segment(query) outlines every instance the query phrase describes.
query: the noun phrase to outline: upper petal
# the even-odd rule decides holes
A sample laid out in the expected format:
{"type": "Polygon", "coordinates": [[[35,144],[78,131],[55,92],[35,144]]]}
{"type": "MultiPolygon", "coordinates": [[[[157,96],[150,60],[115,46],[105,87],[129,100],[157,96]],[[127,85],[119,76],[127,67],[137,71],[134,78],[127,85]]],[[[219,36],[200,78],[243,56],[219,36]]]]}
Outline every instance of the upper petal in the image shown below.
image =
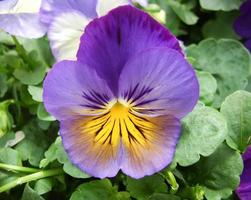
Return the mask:
{"type": "Polygon", "coordinates": [[[63,12],[67,12],[69,10],[75,10],[82,13],[84,15],[88,18],[91,18],[96,17],[96,8],[97,0],[43,0],[42,3],[40,10],[40,17],[42,22],[46,24],[50,24],[52,21],[55,15],[57,15],[63,12]]]}
{"type": "Polygon", "coordinates": [[[81,38],[80,47],[77,56],[79,61],[87,64],[96,70],[98,74],[109,82],[109,85],[116,94],[117,88],[117,84],[118,78],[126,62],[133,56],[139,52],[152,47],[167,47],[175,49],[181,52],[181,50],[177,39],[164,27],[146,13],[138,9],[131,6],[121,6],[109,12],[106,16],[95,19],[89,23],[85,30],[85,34],[81,38]]]}
{"type": "Polygon", "coordinates": [[[88,18],[80,12],[79,12],[75,10],[69,10],[61,13],[56,16],[54,16],[54,18],[50,25],[48,32],[48,36],[50,43],[51,48],[54,55],[57,60],[57,61],[62,60],[76,60],[76,56],[79,46],[80,42],[80,38],[84,31],[85,26],[89,23],[90,19],[88,18]]]}
{"type": "Polygon", "coordinates": [[[102,16],[106,14],[111,10],[114,8],[119,7],[117,6],[127,5],[129,4],[129,0],[98,0],[96,9],[97,11],[98,16],[102,16]]]}
{"type": "Polygon", "coordinates": [[[81,115],[86,115],[90,116],[99,114],[104,112],[103,108],[104,108],[109,101],[113,99],[112,93],[107,85],[105,81],[98,77],[98,76],[94,70],[78,62],[68,61],[63,61],[54,65],[50,72],[47,75],[44,82],[43,99],[45,106],[46,110],[55,117],[59,120],[69,119],[81,115]]]}
{"type": "Polygon", "coordinates": [[[134,108],[135,111],[144,115],[158,116],[159,115],[169,115],[174,116],[179,119],[183,117],[191,111],[197,103],[199,96],[199,88],[197,79],[194,71],[191,66],[180,53],[172,49],[171,48],[160,48],[155,48],[149,49],[136,55],[126,63],[125,67],[124,67],[119,79],[119,97],[130,103],[134,108]]]}

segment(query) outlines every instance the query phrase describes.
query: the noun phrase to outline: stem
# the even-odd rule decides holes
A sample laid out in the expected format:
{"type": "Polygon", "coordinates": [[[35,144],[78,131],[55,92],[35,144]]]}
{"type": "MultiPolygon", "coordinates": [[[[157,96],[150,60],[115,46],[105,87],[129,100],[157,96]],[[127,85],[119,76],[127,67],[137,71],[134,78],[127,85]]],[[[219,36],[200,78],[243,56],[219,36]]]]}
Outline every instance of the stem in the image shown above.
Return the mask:
{"type": "Polygon", "coordinates": [[[29,63],[29,59],[25,49],[24,48],[19,42],[15,36],[11,35],[12,38],[16,46],[16,50],[20,57],[22,57],[22,58],[25,62],[29,63]]]}
{"type": "Polygon", "coordinates": [[[29,181],[34,181],[40,179],[52,176],[55,176],[63,174],[64,172],[62,168],[56,168],[58,169],[53,169],[41,171],[28,175],[18,178],[17,179],[6,184],[1,187],[0,188],[0,193],[7,191],[15,187],[24,183],[31,182],[29,181]]]}
{"type": "Polygon", "coordinates": [[[174,175],[171,171],[167,171],[163,174],[164,173],[160,173],[161,177],[162,175],[170,185],[171,187],[170,193],[173,194],[175,194],[178,190],[179,186],[177,182],[176,183],[176,179],[174,175]]]}
{"type": "Polygon", "coordinates": [[[39,170],[34,168],[24,167],[13,165],[6,164],[0,163],[0,169],[6,170],[8,171],[21,172],[28,173],[32,173],[39,172],[39,170]]]}

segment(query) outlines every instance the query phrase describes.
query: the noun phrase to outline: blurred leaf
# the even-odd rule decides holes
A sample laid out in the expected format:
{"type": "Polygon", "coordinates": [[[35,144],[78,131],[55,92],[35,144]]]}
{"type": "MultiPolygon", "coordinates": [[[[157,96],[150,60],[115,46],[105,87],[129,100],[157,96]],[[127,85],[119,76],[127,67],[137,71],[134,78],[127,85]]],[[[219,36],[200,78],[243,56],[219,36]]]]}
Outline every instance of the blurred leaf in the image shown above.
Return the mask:
{"type": "Polygon", "coordinates": [[[227,11],[233,10],[237,10],[244,0],[200,0],[200,3],[201,7],[207,10],[212,10],[216,11],[220,10],[227,11]]]}
{"type": "Polygon", "coordinates": [[[200,155],[204,156],[208,156],[213,153],[224,140],[227,136],[227,124],[225,119],[223,115],[216,110],[212,108],[204,106],[197,106],[190,114],[183,119],[182,124],[182,129],[183,129],[181,137],[176,150],[175,159],[181,166],[188,166],[195,163],[200,160],[200,155]]]}
{"type": "Polygon", "coordinates": [[[220,200],[227,197],[231,195],[233,190],[239,185],[240,175],[242,171],[243,167],[242,159],[241,155],[237,152],[228,147],[226,144],[222,144],[211,156],[205,158],[201,158],[199,162],[192,166],[184,169],[186,172],[187,179],[190,184],[195,185],[199,184],[205,192],[206,199],[211,200],[220,200]]]}
{"type": "Polygon", "coordinates": [[[227,97],[225,100],[222,104],[221,108],[221,112],[225,117],[227,119],[228,125],[228,130],[229,128],[227,140],[228,145],[237,150],[244,152],[249,144],[251,144],[251,93],[244,91],[236,91],[236,92],[227,97]]]}
{"type": "Polygon", "coordinates": [[[8,108],[11,103],[15,103],[14,102],[13,100],[6,100],[2,102],[0,102],[0,138],[10,131],[12,127],[13,123],[13,119],[11,114],[9,113],[8,108]]]}
{"type": "Polygon", "coordinates": [[[22,166],[22,162],[21,157],[18,151],[15,150],[11,148],[0,148],[0,162],[8,164],[17,165],[22,166]]]}
{"type": "Polygon", "coordinates": [[[196,71],[196,74],[199,81],[200,91],[200,101],[201,101],[207,105],[209,105],[213,102],[215,93],[216,93],[217,87],[217,83],[215,79],[210,73],[201,71],[196,71]]]}
{"type": "Polygon", "coordinates": [[[203,35],[206,39],[207,38],[211,37],[216,39],[225,38],[229,38],[238,39],[238,37],[235,32],[233,28],[233,24],[237,17],[239,13],[237,12],[217,12],[216,15],[216,19],[209,20],[203,27],[202,29],[203,35]]]}
{"type": "Polygon", "coordinates": [[[126,185],[127,191],[129,191],[131,196],[139,200],[145,200],[151,198],[149,197],[155,193],[163,193],[167,192],[167,184],[166,186],[165,181],[161,176],[157,174],[158,175],[149,176],[139,179],[133,179],[129,177],[127,177],[127,187],[126,185]]]}
{"type": "Polygon", "coordinates": [[[47,112],[44,107],[43,103],[40,103],[37,109],[37,115],[40,120],[47,121],[55,121],[56,119],[47,112]]]}
{"type": "Polygon", "coordinates": [[[32,99],[38,102],[43,102],[42,95],[43,89],[41,87],[35,86],[30,86],[32,85],[28,86],[28,90],[29,92],[32,97],[32,99]]]}
{"type": "Polygon", "coordinates": [[[37,66],[32,69],[21,68],[17,68],[14,72],[13,75],[22,83],[26,85],[36,85],[42,82],[46,73],[46,68],[40,63],[38,63],[37,66]]]}
{"type": "Polygon", "coordinates": [[[186,4],[182,4],[181,2],[174,0],[167,0],[168,5],[170,6],[177,15],[185,24],[190,25],[196,24],[199,18],[194,14],[186,4]]]}
{"type": "Polygon", "coordinates": [[[119,194],[116,187],[112,186],[111,182],[107,179],[102,179],[104,180],[100,180],[92,181],[88,183],[81,184],[72,195],[70,199],[71,200],[101,200],[99,199],[106,200],[125,200],[129,198],[125,197],[127,198],[121,198],[121,194],[120,196],[119,194]]]}
{"type": "Polygon", "coordinates": [[[154,193],[154,194],[150,196],[149,200],[181,200],[181,198],[177,196],[170,194],[158,193],[154,193]]]}
{"type": "Polygon", "coordinates": [[[25,186],[21,200],[45,200],[44,198],[40,196],[37,192],[30,187],[29,184],[25,184],[27,185],[25,186]]]}
{"type": "Polygon", "coordinates": [[[38,192],[37,193],[37,194],[42,195],[46,193],[47,193],[52,190],[52,179],[50,178],[43,178],[45,179],[41,179],[37,181],[36,182],[34,187],[34,191],[38,192]]]}
{"type": "Polygon", "coordinates": [[[250,72],[250,55],[246,48],[242,44],[237,41],[229,39],[223,39],[219,40],[211,39],[206,39],[201,42],[197,45],[192,45],[187,48],[187,55],[196,59],[194,66],[196,69],[206,71],[212,74],[217,81],[218,88],[215,97],[213,104],[214,107],[219,108],[222,102],[228,95],[237,90],[246,88],[247,82],[247,78],[250,72]]]}
{"type": "Polygon", "coordinates": [[[6,93],[8,89],[7,78],[8,77],[4,74],[0,74],[0,98],[2,98],[6,93]]]}
{"type": "Polygon", "coordinates": [[[35,166],[39,166],[39,163],[42,158],[45,151],[48,147],[49,146],[48,141],[49,140],[48,136],[44,134],[35,121],[31,121],[24,127],[22,131],[23,131],[25,135],[25,139],[24,139],[19,143],[17,145],[14,149],[18,150],[21,155],[23,160],[28,160],[31,165],[35,166]]]}

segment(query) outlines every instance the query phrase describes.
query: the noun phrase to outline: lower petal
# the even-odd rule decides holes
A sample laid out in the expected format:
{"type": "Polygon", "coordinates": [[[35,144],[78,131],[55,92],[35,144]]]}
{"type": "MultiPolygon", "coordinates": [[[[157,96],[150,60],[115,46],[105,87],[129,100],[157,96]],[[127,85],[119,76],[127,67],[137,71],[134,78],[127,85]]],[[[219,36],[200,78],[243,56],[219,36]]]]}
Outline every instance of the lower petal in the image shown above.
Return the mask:
{"type": "Polygon", "coordinates": [[[60,131],[64,147],[71,161],[82,170],[87,173],[93,176],[101,178],[108,177],[113,177],[118,173],[119,169],[121,152],[120,143],[120,137],[114,137],[115,133],[111,133],[115,131],[111,125],[107,120],[109,116],[104,115],[99,117],[87,117],[64,121],[61,122],[61,127],[60,131]]]}
{"type": "Polygon", "coordinates": [[[134,178],[141,178],[146,175],[150,175],[161,170],[171,163],[175,152],[175,148],[180,134],[180,121],[172,117],[167,116],[163,116],[154,118],[145,118],[143,119],[137,116],[131,119],[134,125],[130,124],[127,133],[121,134],[125,136],[122,137],[123,145],[123,159],[121,167],[122,171],[126,174],[134,178]],[[139,132],[137,134],[136,128],[139,132]]]}

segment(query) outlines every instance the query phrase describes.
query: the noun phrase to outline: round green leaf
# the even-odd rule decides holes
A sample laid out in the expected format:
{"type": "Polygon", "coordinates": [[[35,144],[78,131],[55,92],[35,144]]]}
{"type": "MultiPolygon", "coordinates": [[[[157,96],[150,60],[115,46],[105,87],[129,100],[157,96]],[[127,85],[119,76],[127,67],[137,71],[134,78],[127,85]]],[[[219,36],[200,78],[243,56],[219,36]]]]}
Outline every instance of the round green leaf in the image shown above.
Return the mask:
{"type": "Polygon", "coordinates": [[[99,180],[93,181],[80,185],[72,195],[70,199],[71,200],[114,200],[119,200],[117,197],[118,193],[117,188],[113,187],[111,183],[108,179],[102,179],[104,180],[99,180]]]}
{"type": "Polygon", "coordinates": [[[213,102],[214,96],[216,92],[217,88],[217,83],[215,79],[210,73],[201,71],[196,71],[196,74],[199,82],[200,88],[200,101],[201,101],[207,105],[211,104],[213,102]]]}
{"type": "Polygon", "coordinates": [[[236,91],[236,92],[227,97],[223,103],[221,107],[221,112],[225,117],[227,119],[229,132],[228,130],[228,132],[227,141],[228,145],[235,149],[239,149],[242,153],[250,143],[251,145],[251,93],[244,91],[236,91]]]}
{"type": "Polygon", "coordinates": [[[182,125],[183,129],[181,137],[176,150],[175,159],[181,166],[187,166],[196,163],[200,159],[200,155],[208,156],[214,152],[221,143],[225,140],[227,133],[227,124],[225,119],[223,115],[216,110],[212,108],[204,106],[197,106],[192,113],[191,113],[182,121],[182,125]]]}
{"type": "Polygon", "coordinates": [[[192,166],[185,169],[187,177],[186,178],[190,184],[195,185],[200,185],[204,189],[206,198],[208,200],[220,200],[226,198],[231,195],[233,190],[239,185],[239,177],[241,173],[243,168],[243,164],[241,155],[237,152],[233,150],[223,143],[210,157],[201,158],[199,162],[192,166]]]}
{"type": "Polygon", "coordinates": [[[199,70],[206,71],[212,74],[217,81],[218,88],[215,97],[213,104],[214,107],[219,108],[221,104],[225,97],[237,90],[244,89],[247,84],[247,79],[250,73],[250,62],[251,58],[249,53],[247,49],[239,42],[234,40],[228,39],[222,39],[218,40],[212,39],[206,39],[201,42],[197,45],[192,45],[188,47],[187,52],[188,56],[195,58],[194,67],[199,70]]]}
{"type": "Polygon", "coordinates": [[[32,99],[38,102],[43,102],[42,96],[43,90],[41,87],[33,86],[29,85],[31,86],[28,86],[28,90],[29,92],[32,97],[32,99]]]}
{"type": "Polygon", "coordinates": [[[149,197],[155,193],[162,193],[167,192],[167,186],[164,181],[166,181],[159,175],[155,175],[151,176],[147,176],[141,179],[133,179],[128,177],[127,180],[127,191],[129,191],[131,196],[137,199],[142,200],[149,199],[149,197]]]}

